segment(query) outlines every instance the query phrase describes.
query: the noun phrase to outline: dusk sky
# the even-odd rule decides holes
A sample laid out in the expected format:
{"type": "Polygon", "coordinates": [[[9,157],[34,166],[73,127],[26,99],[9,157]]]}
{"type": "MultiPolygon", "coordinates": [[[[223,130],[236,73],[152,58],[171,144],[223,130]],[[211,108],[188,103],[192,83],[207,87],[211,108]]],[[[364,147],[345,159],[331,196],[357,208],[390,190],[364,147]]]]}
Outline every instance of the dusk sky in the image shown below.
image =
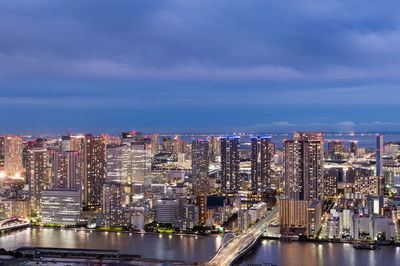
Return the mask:
{"type": "Polygon", "coordinates": [[[115,132],[132,129],[163,132],[220,132],[239,131],[262,132],[283,132],[295,130],[353,131],[400,131],[400,1],[328,1],[324,0],[294,1],[203,1],[182,0],[178,1],[53,1],[13,1],[0,1],[0,97],[1,133],[62,133],[70,129],[76,132],[115,132]]]}

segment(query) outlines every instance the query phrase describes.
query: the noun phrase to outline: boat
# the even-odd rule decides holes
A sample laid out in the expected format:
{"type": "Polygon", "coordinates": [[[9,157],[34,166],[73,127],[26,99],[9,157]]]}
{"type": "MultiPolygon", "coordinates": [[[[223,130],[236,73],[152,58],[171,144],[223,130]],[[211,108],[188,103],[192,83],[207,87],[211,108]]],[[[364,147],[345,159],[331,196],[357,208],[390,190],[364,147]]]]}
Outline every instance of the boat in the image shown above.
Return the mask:
{"type": "Polygon", "coordinates": [[[380,249],[379,245],[376,243],[361,241],[359,242],[357,242],[353,243],[353,248],[358,249],[376,250],[380,249]]]}

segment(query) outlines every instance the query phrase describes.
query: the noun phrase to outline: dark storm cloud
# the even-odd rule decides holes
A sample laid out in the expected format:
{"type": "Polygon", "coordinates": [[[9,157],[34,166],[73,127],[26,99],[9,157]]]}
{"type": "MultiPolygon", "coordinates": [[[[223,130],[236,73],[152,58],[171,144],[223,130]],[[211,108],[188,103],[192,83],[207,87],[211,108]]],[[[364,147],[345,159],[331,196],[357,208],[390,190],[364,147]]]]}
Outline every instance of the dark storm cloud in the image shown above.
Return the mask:
{"type": "MultiPolygon", "coordinates": [[[[325,118],[338,123],[344,119],[332,118],[330,112],[339,108],[350,108],[345,121],[356,120],[360,122],[381,119],[357,113],[356,105],[397,105],[400,68],[400,19],[398,12],[400,5],[399,1],[236,1],[44,1],[0,1],[0,83],[2,108],[43,108],[54,111],[53,116],[69,107],[72,113],[86,103],[86,108],[98,109],[99,113],[117,114],[113,107],[145,112],[152,108],[180,108],[189,111],[187,116],[179,116],[180,124],[173,119],[159,119],[154,113],[148,117],[155,125],[160,122],[171,123],[171,127],[180,127],[193,117],[189,113],[197,114],[202,106],[215,115],[240,107],[245,111],[237,118],[242,121],[259,114],[249,106],[273,111],[272,117],[261,117],[256,121],[243,122],[239,125],[266,124],[272,126],[274,122],[288,120],[297,123],[303,119],[310,121],[313,117],[322,123],[325,118]],[[297,107],[315,105],[314,110],[303,109],[302,117],[295,116],[297,107]],[[292,115],[276,111],[277,106],[292,111],[292,115]],[[315,111],[325,115],[314,117],[315,111]]],[[[222,122],[218,115],[215,121],[199,121],[202,127],[208,123],[234,126],[234,121],[222,122]]],[[[82,123],[89,119],[80,111],[82,123]]],[[[142,123],[144,121],[132,119],[132,123],[142,123]]],[[[171,116],[176,115],[174,110],[170,109],[171,116]]],[[[64,123],[74,123],[65,118],[64,123]]],[[[397,119],[389,116],[389,120],[397,119]]]]}

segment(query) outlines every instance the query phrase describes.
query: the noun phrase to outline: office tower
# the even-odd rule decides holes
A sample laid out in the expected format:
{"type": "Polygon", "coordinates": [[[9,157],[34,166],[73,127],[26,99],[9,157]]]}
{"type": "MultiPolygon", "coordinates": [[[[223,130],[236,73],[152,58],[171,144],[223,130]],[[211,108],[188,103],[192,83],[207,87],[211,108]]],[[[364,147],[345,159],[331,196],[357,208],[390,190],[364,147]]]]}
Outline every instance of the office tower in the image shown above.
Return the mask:
{"type": "Polygon", "coordinates": [[[4,166],[4,159],[5,145],[4,147],[5,138],[2,136],[0,136],[0,168],[3,168],[4,166]]]}
{"type": "Polygon", "coordinates": [[[101,204],[101,200],[102,184],[104,183],[105,179],[106,164],[105,159],[106,154],[105,153],[105,143],[104,138],[100,137],[92,137],[90,133],[85,136],[85,151],[86,155],[84,158],[84,167],[86,167],[86,180],[84,179],[84,203],[86,203],[88,208],[93,209],[99,208],[101,204]]]}
{"type": "Polygon", "coordinates": [[[144,142],[133,142],[130,147],[131,151],[131,161],[132,167],[129,169],[128,167],[128,178],[133,182],[143,182],[151,180],[151,148],[147,146],[144,142]]]}
{"type": "Polygon", "coordinates": [[[174,223],[176,222],[176,218],[178,215],[178,202],[176,199],[170,198],[163,198],[157,200],[156,209],[156,221],[162,223],[174,223]]]}
{"type": "Polygon", "coordinates": [[[271,145],[271,136],[263,136],[259,137],[252,137],[251,140],[251,190],[255,193],[262,193],[266,191],[271,185],[271,162],[272,158],[271,145]]]}
{"type": "Polygon", "coordinates": [[[19,176],[21,175],[23,171],[22,158],[22,140],[21,136],[9,135],[8,135],[4,137],[4,160],[5,174],[8,176],[19,176]]]}
{"type": "Polygon", "coordinates": [[[358,141],[350,141],[350,154],[352,154],[355,156],[353,157],[358,157],[358,141]]]}
{"type": "Polygon", "coordinates": [[[42,222],[46,224],[74,225],[77,224],[80,216],[81,208],[81,202],[80,191],[76,190],[62,189],[57,189],[53,190],[43,190],[42,193],[41,212],[42,222]]]}
{"type": "Polygon", "coordinates": [[[344,146],[343,141],[335,140],[330,140],[332,141],[328,141],[328,157],[330,160],[339,161],[344,159],[344,146]]]}
{"type": "Polygon", "coordinates": [[[102,187],[102,204],[100,221],[99,222],[101,226],[115,227],[120,226],[126,226],[126,220],[124,216],[124,206],[125,206],[123,185],[121,183],[109,182],[105,182],[102,187]]]}
{"type": "Polygon", "coordinates": [[[180,155],[183,151],[183,144],[179,136],[173,136],[172,139],[171,146],[172,152],[176,157],[179,153],[180,155]]]}
{"type": "Polygon", "coordinates": [[[239,154],[240,148],[240,137],[230,136],[232,137],[225,137],[221,138],[221,177],[222,185],[221,183],[222,192],[226,193],[227,192],[231,192],[240,190],[241,180],[239,172],[240,162],[239,154]]]}
{"type": "Polygon", "coordinates": [[[207,201],[207,194],[202,192],[200,192],[195,195],[195,203],[199,208],[199,224],[205,224],[207,220],[208,216],[207,201]]]}
{"type": "Polygon", "coordinates": [[[171,138],[169,137],[163,137],[163,141],[162,145],[163,149],[163,152],[168,153],[172,153],[171,140],[171,138]]]}
{"type": "Polygon", "coordinates": [[[376,138],[376,175],[379,176],[383,176],[383,135],[377,135],[376,138]]]}
{"type": "Polygon", "coordinates": [[[323,178],[324,174],[323,169],[323,137],[322,133],[295,133],[295,140],[284,140],[283,146],[284,152],[284,164],[285,190],[285,194],[288,199],[302,200],[323,199],[323,178]]]}
{"type": "Polygon", "coordinates": [[[34,147],[28,150],[28,162],[26,172],[28,182],[29,186],[29,193],[31,212],[33,214],[38,214],[41,210],[42,195],[42,191],[47,188],[47,176],[48,158],[48,154],[47,150],[45,146],[40,147],[34,147]]]}
{"type": "Polygon", "coordinates": [[[82,174],[83,174],[82,163],[82,158],[78,151],[60,151],[54,150],[50,152],[50,161],[51,173],[50,188],[53,189],[76,190],[81,190],[82,174]]]}
{"type": "Polygon", "coordinates": [[[192,183],[194,191],[201,190],[205,192],[208,190],[208,185],[209,163],[209,141],[199,139],[192,142],[192,183]]]}
{"type": "Polygon", "coordinates": [[[116,182],[124,184],[129,184],[132,182],[131,177],[128,173],[130,168],[132,167],[131,158],[131,152],[130,145],[123,144],[121,145],[114,145],[112,144],[107,146],[107,161],[106,182],[116,182]]]}
{"type": "Polygon", "coordinates": [[[159,153],[159,134],[153,134],[152,133],[151,138],[152,146],[151,144],[152,150],[152,156],[153,156],[159,153]]]}
{"type": "Polygon", "coordinates": [[[330,169],[325,169],[324,184],[324,196],[327,197],[332,197],[336,196],[337,192],[338,184],[340,176],[343,176],[343,169],[341,168],[328,168],[330,169]]]}

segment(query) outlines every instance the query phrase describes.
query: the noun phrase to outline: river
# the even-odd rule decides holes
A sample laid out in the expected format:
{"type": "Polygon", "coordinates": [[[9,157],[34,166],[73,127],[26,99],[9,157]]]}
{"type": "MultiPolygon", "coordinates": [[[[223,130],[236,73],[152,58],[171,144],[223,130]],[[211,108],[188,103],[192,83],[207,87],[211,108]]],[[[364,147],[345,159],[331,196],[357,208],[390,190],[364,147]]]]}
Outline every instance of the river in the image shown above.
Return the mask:
{"type": "MultiPolygon", "coordinates": [[[[0,236],[0,247],[11,250],[24,246],[101,249],[115,249],[123,253],[140,255],[145,258],[179,260],[203,262],[209,260],[214,254],[222,241],[222,236],[188,236],[153,234],[141,234],[121,232],[104,232],[72,229],[39,228],[29,228],[12,232],[0,236]]],[[[340,265],[360,266],[371,265],[400,265],[400,247],[382,247],[379,251],[361,250],[354,250],[350,244],[326,243],[321,244],[305,242],[282,242],[274,240],[261,240],[250,253],[243,257],[239,263],[272,263],[278,265],[308,265],[312,266],[321,265],[333,266],[340,265]]]]}

